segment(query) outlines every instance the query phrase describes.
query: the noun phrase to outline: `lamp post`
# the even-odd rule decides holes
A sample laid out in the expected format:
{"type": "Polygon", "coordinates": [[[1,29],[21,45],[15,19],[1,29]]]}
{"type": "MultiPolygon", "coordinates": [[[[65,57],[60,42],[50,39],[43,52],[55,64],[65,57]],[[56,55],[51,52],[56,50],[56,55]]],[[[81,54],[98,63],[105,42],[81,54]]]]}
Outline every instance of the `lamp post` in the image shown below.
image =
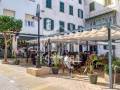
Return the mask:
{"type": "Polygon", "coordinates": [[[37,57],[38,55],[36,63],[36,68],[41,68],[40,61],[40,18],[41,20],[40,15],[40,4],[37,4],[36,15],[38,22],[38,46],[37,57]]]}
{"type": "Polygon", "coordinates": [[[107,21],[108,27],[108,39],[109,53],[109,88],[112,89],[113,88],[113,84],[112,75],[113,77],[112,72],[112,45],[111,32],[110,25],[111,23],[107,21]]]}

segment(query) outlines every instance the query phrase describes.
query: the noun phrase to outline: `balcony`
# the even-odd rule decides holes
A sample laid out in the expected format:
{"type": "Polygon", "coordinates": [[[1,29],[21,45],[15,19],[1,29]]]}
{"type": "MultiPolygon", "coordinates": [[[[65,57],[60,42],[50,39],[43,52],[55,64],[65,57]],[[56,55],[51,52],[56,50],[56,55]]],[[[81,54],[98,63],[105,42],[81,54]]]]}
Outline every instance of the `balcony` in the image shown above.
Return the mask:
{"type": "Polygon", "coordinates": [[[94,18],[94,17],[102,15],[108,13],[112,12],[116,12],[117,11],[117,7],[115,6],[109,6],[111,7],[107,6],[109,7],[104,7],[104,9],[100,10],[93,11],[89,13],[86,17],[86,19],[94,18]]]}

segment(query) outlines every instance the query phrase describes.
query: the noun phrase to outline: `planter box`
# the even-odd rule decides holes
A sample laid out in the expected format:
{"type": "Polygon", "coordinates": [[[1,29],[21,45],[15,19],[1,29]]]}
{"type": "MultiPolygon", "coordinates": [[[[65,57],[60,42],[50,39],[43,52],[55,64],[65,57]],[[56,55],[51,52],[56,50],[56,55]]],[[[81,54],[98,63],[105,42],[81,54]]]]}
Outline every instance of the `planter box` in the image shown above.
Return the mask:
{"type": "Polygon", "coordinates": [[[41,76],[48,75],[50,72],[50,68],[49,67],[45,67],[37,68],[33,67],[31,68],[27,68],[26,72],[29,74],[33,75],[34,76],[41,76]]]}
{"type": "MultiPolygon", "coordinates": [[[[120,73],[117,73],[116,76],[115,83],[120,83],[120,73]]],[[[109,82],[109,75],[105,73],[104,76],[105,80],[109,82]]],[[[114,73],[112,78],[113,82],[114,84],[114,73]]]]}

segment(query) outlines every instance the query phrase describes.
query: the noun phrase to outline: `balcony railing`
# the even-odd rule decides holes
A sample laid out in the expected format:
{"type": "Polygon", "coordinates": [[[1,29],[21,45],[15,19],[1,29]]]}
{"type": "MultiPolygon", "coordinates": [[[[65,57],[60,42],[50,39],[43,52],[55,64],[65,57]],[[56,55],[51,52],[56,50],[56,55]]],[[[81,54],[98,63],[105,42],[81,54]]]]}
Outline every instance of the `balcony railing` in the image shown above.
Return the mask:
{"type": "Polygon", "coordinates": [[[103,8],[105,9],[94,11],[90,12],[86,17],[86,19],[87,19],[97,16],[107,13],[114,11],[117,11],[117,7],[115,6],[112,6],[108,7],[103,8]]]}

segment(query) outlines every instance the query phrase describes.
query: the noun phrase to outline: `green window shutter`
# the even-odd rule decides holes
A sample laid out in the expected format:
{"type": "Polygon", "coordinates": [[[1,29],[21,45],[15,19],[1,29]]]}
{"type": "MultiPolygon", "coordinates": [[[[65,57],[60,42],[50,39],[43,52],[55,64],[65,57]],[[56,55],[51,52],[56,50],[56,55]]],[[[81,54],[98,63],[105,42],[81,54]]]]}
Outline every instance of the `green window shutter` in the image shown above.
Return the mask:
{"type": "Polygon", "coordinates": [[[59,28],[60,32],[64,32],[65,23],[62,21],[60,21],[59,24],[59,28]]]}
{"type": "Polygon", "coordinates": [[[73,23],[73,30],[75,30],[75,25],[73,23]]]}
{"type": "Polygon", "coordinates": [[[78,9],[78,17],[80,17],[80,9],[78,9]]]}
{"type": "Polygon", "coordinates": [[[48,18],[44,18],[44,23],[43,21],[44,25],[44,29],[47,30],[53,30],[54,28],[54,21],[52,19],[48,18]],[[48,22],[49,19],[49,24],[48,22]]]}
{"type": "Polygon", "coordinates": [[[64,2],[60,2],[60,12],[64,12],[64,2]]]}
{"type": "Polygon", "coordinates": [[[48,19],[44,18],[44,29],[46,29],[46,20],[48,19]]]}
{"type": "Polygon", "coordinates": [[[72,15],[73,15],[73,6],[70,5],[69,8],[69,14],[72,15]]]}
{"type": "Polygon", "coordinates": [[[83,20],[83,10],[79,9],[78,10],[78,17],[82,18],[83,20]]]}
{"type": "Polygon", "coordinates": [[[68,23],[68,30],[70,30],[70,23],[68,23]]]}
{"type": "Polygon", "coordinates": [[[78,0],[79,4],[82,4],[82,0],[78,0]]]}
{"type": "Polygon", "coordinates": [[[95,10],[95,2],[91,2],[93,3],[90,3],[89,7],[90,11],[90,12],[95,10]]]}
{"type": "Polygon", "coordinates": [[[48,8],[52,8],[52,0],[46,0],[46,7],[48,8]]]}
{"type": "Polygon", "coordinates": [[[55,29],[54,28],[54,20],[51,20],[51,30],[55,29]]]}
{"type": "Polygon", "coordinates": [[[83,10],[81,10],[81,17],[83,20],[83,10]]]}

